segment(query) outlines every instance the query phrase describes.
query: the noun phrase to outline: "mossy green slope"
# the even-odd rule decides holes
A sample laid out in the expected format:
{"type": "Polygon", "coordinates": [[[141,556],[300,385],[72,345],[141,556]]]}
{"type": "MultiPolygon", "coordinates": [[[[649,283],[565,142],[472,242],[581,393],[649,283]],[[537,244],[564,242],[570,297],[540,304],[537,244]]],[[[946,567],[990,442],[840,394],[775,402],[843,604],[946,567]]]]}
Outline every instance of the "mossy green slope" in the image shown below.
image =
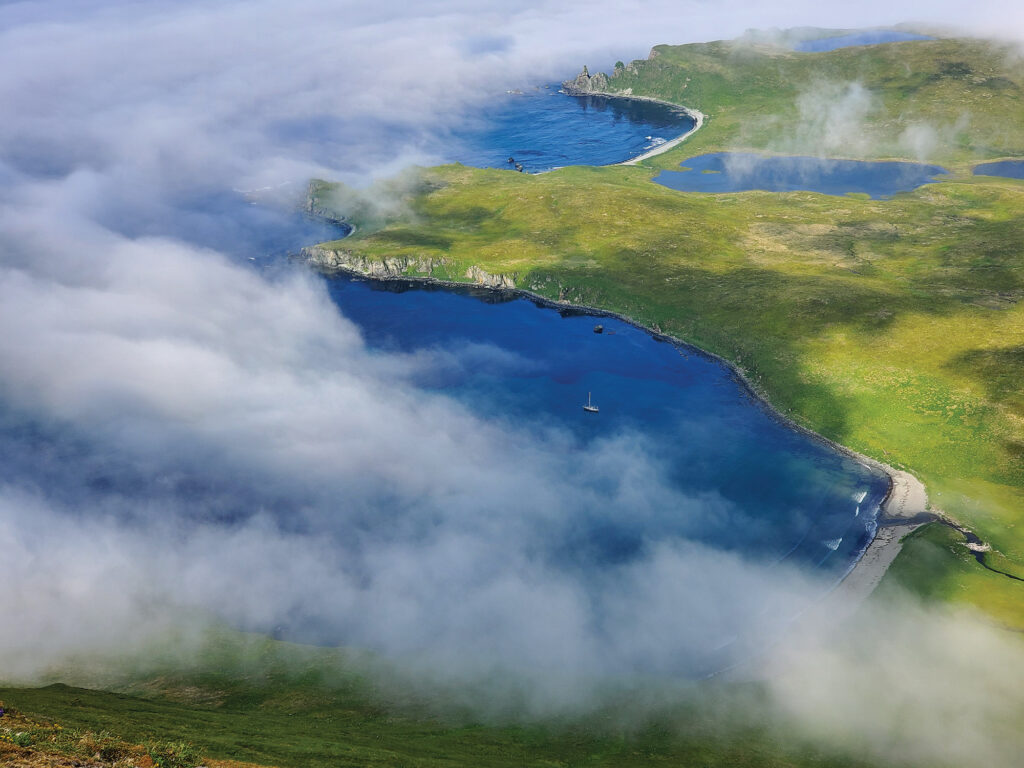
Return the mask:
{"type": "Polygon", "coordinates": [[[190,744],[208,757],[295,768],[397,766],[413,768],[535,766],[703,766],[727,768],[866,768],[870,763],[815,745],[791,732],[781,733],[769,717],[756,717],[762,694],[746,685],[731,689],[718,687],[697,699],[637,714],[627,701],[585,716],[525,720],[507,716],[489,724],[452,705],[447,708],[434,697],[427,703],[394,687],[382,693],[369,679],[353,675],[343,655],[331,650],[302,648],[265,640],[254,649],[224,645],[218,662],[185,675],[177,670],[133,684],[127,694],[56,685],[33,689],[0,688],[0,703],[61,725],[70,732],[80,730],[135,742],[171,741],[190,744]],[[743,706],[746,716],[732,719],[733,707],[743,706]]]}
{"type": "MultiPolygon", "coordinates": [[[[469,267],[514,276],[516,285],[548,297],[615,310],[738,363],[775,405],[801,423],[843,444],[922,476],[936,506],[967,524],[995,546],[1002,569],[1024,575],[1024,411],[1020,382],[1024,376],[1024,182],[968,175],[966,159],[1024,152],[1024,108],[1019,67],[1004,49],[975,41],[942,40],[848,49],[818,55],[736,48],[726,44],[656,48],[658,56],[612,80],[639,92],[698,107],[711,115],[707,126],[664,163],[747,136],[746,149],[765,145],[752,141],[766,115],[790,112],[801,87],[825,76],[857,76],[885,107],[869,115],[867,128],[895,138],[908,122],[977,106],[958,141],[942,150],[960,163],[948,179],[883,201],[860,196],[833,197],[807,192],[706,195],[673,191],[651,183],[652,169],[642,167],[568,168],[537,176],[451,166],[424,171],[401,212],[362,221],[354,237],[324,246],[375,261],[397,256],[433,261],[433,277],[466,281],[469,267]]],[[[1024,627],[1024,584],[1015,599],[988,600],[981,586],[966,595],[1009,624],[1024,627]]],[[[336,187],[315,184],[314,197],[329,207],[336,187]]]]}
{"type": "Polygon", "coordinates": [[[959,165],[987,158],[1024,155],[1024,63],[1017,49],[984,41],[942,39],[845,48],[822,53],[799,53],[774,47],[727,41],[679,46],[657,45],[647,60],[638,60],[610,75],[611,89],[666,100],[698,109],[710,115],[707,125],[686,147],[655,158],[651,164],[667,168],[699,150],[729,148],[799,153],[820,150],[866,158],[915,157],[924,150],[932,161],[959,165]]]}
{"type": "Polygon", "coordinates": [[[778,725],[787,720],[765,711],[766,692],[755,685],[690,684],[679,687],[671,697],[642,696],[635,692],[608,693],[604,705],[580,715],[529,716],[518,695],[524,692],[496,678],[493,693],[479,691],[476,695],[423,682],[412,691],[406,678],[367,654],[297,645],[228,631],[214,631],[196,648],[186,671],[173,652],[165,657],[158,647],[119,663],[118,679],[106,679],[107,692],[58,684],[39,688],[0,688],[0,704],[64,726],[141,743],[159,740],[193,744],[208,757],[300,768],[354,766],[404,766],[426,768],[449,766],[613,766],[690,765],[757,768],[831,766],[855,768],[869,763],[820,747],[794,733],[791,722],[782,734],[778,725]],[[489,697],[485,712],[472,703],[479,694],[489,697]]]}

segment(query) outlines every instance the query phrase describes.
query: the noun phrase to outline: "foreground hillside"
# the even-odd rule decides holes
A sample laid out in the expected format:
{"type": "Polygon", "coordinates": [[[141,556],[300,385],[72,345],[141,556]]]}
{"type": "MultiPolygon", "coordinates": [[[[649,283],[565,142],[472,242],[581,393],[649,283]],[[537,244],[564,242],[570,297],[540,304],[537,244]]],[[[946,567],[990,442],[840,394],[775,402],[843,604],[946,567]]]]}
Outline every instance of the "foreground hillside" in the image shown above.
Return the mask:
{"type": "MultiPolygon", "coordinates": [[[[233,760],[264,765],[325,768],[387,766],[438,768],[445,766],[669,766],[692,765],[749,768],[815,767],[866,768],[873,763],[818,746],[760,714],[765,693],[753,685],[694,689],[698,697],[676,696],[676,703],[657,705],[627,698],[588,715],[524,720],[514,714],[483,715],[454,695],[420,695],[380,674],[367,675],[359,657],[332,650],[306,648],[264,639],[224,635],[205,648],[192,671],[151,668],[110,685],[117,693],[59,685],[33,689],[0,688],[0,705],[17,711],[0,719],[0,765],[61,766],[77,764],[108,768],[157,765],[163,768],[244,768],[216,760],[233,760]]],[[[499,685],[495,706],[517,711],[518,706],[499,685]]]]}
{"type": "MultiPolygon", "coordinates": [[[[523,288],[553,299],[611,309],[736,362],[777,408],[825,436],[922,477],[935,507],[975,530],[994,549],[985,556],[987,566],[1024,578],[1024,403],[1020,385],[1024,364],[1024,181],[970,175],[972,161],[1024,154],[1024,71],[1009,51],[977,41],[942,40],[891,44],[808,55],[725,43],[655,48],[649,60],[616,69],[606,87],[675,101],[707,112],[707,124],[686,143],[648,163],[667,167],[701,150],[784,149],[798,139],[806,152],[852,134],[836,110],[850,99],[855,138],[833,148],[838,154],[913,159],[921,136],[954,173],[940,182],[883,200],[802,192],[682,193],[652,184],[650,167],[568,168],[537,176],[448,165],[389,183],[389,193],[405,195],[402,212],[376,210],[364,195],[332,185],[314,184],[311,204],[357,223],[355,236],[312,250],[313,261],[328,269],[339,266],[380,275],[421,276],[523,288]]],[[[936,545],[935,557],[947,562],[928,594],[973,602],[1005,624],[1024,628],[1024,583],[974,565],[960,568],[964,548],[936,545]]]]}

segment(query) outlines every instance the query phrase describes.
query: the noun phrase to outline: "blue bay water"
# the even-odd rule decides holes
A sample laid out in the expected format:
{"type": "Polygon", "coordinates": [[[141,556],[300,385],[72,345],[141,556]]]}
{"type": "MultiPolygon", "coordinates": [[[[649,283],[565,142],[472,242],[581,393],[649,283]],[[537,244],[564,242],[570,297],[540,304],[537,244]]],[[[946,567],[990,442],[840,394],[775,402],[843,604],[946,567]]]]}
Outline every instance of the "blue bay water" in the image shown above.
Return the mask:
{"type": "Polygon", "coordinates": [[[887,477],[786,426],[760,405],[723,365],[693,350],[680,349],[622,321],[552,308],[525,298],[473,288],[456,289],[403,281],[383,283],[337,276],[326,281],[332,297],[345,316],[358,324],[371,348],[392,351],[442,350],[470,361],[431,372],[419,385],[457,399],[483,419],[504,421],[517,429],[537,430],[553,428],[569,433],[581,463],[596,440],[625,435],[641,435],[647,450],[659,458],[666,481],[689,498],[723,498],[736,513],[720,517],[665,509],[661,516],[636,519],[629,509],[617,509],[592,520],[580,520],[562,546],[567,553],[588,553],[588,565],[596,568],[637,555],[645,542],[683,538],[772,561],[786,561],[821,571],[826,586],[847,570],[871,537],[877,509],[888,488],[887,477]],[[601,411],[596,415],[582,411],[589,392],[601,411]],[[601,335],[592,330],[598,322],[605,328],[601,335]]]}
{"type": "Polygon", "coordinates": [[[658,102],[599,96],[570,96],[559,92],[556,84],[500,96],[486,106],[472,126],[456,133],[451,159],[476,167],[513,167],[507,162],[510,157],[522,165],[525,172],[539,172],[573,164],[604,165],[625,161],[691,129],[695,121],[681,110],[658,102]]]}
{"type": "Polygon", "coordinates": [[[724,193],[754,190],[776,191],[808,191],[840,196],[851,193],[863,193],[875,198],[885,198],[902,191],[908,191],[935,180],[948,171],[940,166],[909,162],[885,161],[860,161],[798,156],[771,156],[748,153],[721,152],[696,156],[681,163],[687,170],[662,172],[653,179],[658,184],[680,191],[712,193],[724,193]]]}

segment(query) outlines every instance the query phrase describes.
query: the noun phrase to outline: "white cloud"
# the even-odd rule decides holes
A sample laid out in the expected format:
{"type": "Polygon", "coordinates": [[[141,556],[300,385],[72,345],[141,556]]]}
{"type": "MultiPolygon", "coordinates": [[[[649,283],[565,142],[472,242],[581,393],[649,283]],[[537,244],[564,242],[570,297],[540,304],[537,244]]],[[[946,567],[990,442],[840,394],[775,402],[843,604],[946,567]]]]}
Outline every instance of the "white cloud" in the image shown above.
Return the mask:
{"type": "MultiPolygon", "coordinates": [[[[635,561],[594,582],[546,557],[545,545],[575,515],[601,515],[617,501],[643,521],[669,510],[699,524],[746,516],[713,494],[687,499],[660,481],[662,468],[638,436],[622,435],[600,444],[581,471],[570,436],[554,431],[532,434],[478,418],[446,397],[416,387],[423,377],[444,374],[494,351],[472,348],[409,356],[372,354],[315,279],[298,273],[259,276],[204,245],[246,241],[249,221],[206,204],[223,190],[303,183],[311,174],[362,181],[414,161],[445,156],[445,139],[481,99],[508,86],[566,76],[583,63],[645,55],[651,44],[733,36],[750,26],[886,24],[918,16],[951,23],[969,14],[958,5],[926,4],[649,4],[642,15],[623,4],[434,2],[416,5],[263,1],[239,3],[21,3],[0,7],[0,419],[0,456],[8,469],[0,495],[0,545],[4,553],[0,609],[0,677],[36,673],[65,653],[143,641],[169,617],[207,612],[246,626],[300,625],[341,640],[436,662],[445,674],[474,678],[499,665],[525,675],[548,697],[566,696],[563,676],[676,671],[726,629],[771,629],[765,604],[801,605],[809,589],[801,576],[741,560],[684,539],[651,543],[635,561]],[[601,474],[612,465],[621,470],[611,484],[601,474]]],[[[824,135],[840,135],[843,121],[822,112],[824,135]]],[[[856,114],[864,100],[852,92],[840,100],[856,114]]]]}

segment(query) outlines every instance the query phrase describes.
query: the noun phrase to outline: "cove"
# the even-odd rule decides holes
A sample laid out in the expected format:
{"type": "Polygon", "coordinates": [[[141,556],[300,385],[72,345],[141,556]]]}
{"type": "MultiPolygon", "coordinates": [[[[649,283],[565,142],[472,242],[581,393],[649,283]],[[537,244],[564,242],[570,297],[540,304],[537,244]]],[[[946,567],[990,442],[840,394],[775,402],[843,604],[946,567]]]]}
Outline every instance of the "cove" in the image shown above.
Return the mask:
{"type": "Polygon", "coordinates": [[[1024,160],[1011,160],[986,163],[975,166],[972,171],[973,175],[995,176],[1009,178],[1024,179],[1024,160]]]}
{"type": "Polygon", "coordinates": [[[772,562],[787,561],[818,572],[825,590],[845,574],[873,536],[877,511],[889,488],[886,475],[785,424],[746,389],[722,363],[691,348],[680,348],[624,321],[551,306],[511,293],[478,288],[442,286],[415,281],[374,281],[348,276],[327,277],[329,293],[343,314],[358,325],[371,349],[412,354],[422,350],[469,351],[467,361],[433,372],[417,385],[457,399],[483,420],[497,420],[531,431],[555,429],[571,434],[574,452],[583,463],[595,441],[623,435],[640,435],[673,487],[692,498],[721,499],[732,512],[728,516],[688,515],[666,508],[660,516],[637,519],[627,507],[576,522],[556,547],[579,568],[595,570],[637,556],[647,542],[687,539],[772,562]],[[601,411],[590,415],[581,408],[590,392],[601,411]]]}
{"type": "Polygon", "coordinates": [[[758,190],[778,192],[791,191],[807,191],[839,196],[851,193],[862,193],[874,198],[884,198],[937,180],[937,176],[947,173],[943,167],[910,162],[841,160],[799,156],[768,156],[749,153],[732,153],[724,152],[696,156],[681,163],[686,169],[681,171],[663,171],[654,178],[654,182],[679,191],[711,193],[725,193],[758,190]]]}
{"type": "Polygon", "coordinates": [[[455,132],[453,148],[448,154],[455,161],[478,167],[515,168],[506,161],[512,156],[527,172],[541,172],[568,165],[605,165],[625,161],[691,129],[695,121],[683,111],[665,103],[635,99],[594,95],[574,96],[559,92],[556,84],[508,94],[485,103],[474,123],[455,132]]]}

